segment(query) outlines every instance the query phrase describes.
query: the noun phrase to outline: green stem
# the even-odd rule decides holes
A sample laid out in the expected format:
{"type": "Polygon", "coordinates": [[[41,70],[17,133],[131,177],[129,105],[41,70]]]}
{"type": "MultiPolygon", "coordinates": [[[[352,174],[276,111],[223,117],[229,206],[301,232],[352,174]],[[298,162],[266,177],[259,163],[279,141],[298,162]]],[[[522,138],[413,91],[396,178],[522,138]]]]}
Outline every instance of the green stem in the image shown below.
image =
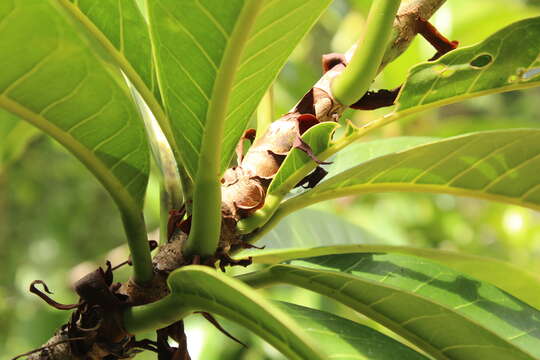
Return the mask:
{"type": "Polygon", "coordinates": [[[257,109],[257,126],[256,139],[260,138],[266,131],[269,126],[274,120],[273,107],[273,87],[271,85],[263,97],[257,109]]]}
{"type": "Polygon", "coordinates": [[[139,284],[149,283],[153,277],[153,269],[148,240],[145,223],[141,212],[134,214],[126,214],[126,211],[122,211],[122,219],[127,238],[128,245],[130,250],[133,272],[133,281],[139,284]]]}
{"type": "Polygon", "coordinates": [[[256,229],[266,224],[269,220],[275,213],[279,206],[283,198],[283,196],[268,194],[265,200],[264,206],[258,210],[250,216],[239,221],[237,225],[237,228],[240,234],[248,234],[252,232],[256,229]]]}
{"type": "Polygon", "coordinates": [[[238,65],[252,26],[263,2],[256,0],[247,0],[229,41],[231,45],[226,49],[220,66],[222,70],[218,71],[212,94],[212,100],[208,109],[205,130],[202,139],[201,149],[193,195],[192,222],[190,233],[184,251],[185,256],[200,255],[204,257],[212,256],[217,248],[220,235],[221,221],[221,185],[220,181],[223,134],[228,102],[238,65]]]}
{"type": "Polygon", "coordinates": [[[366,31],[363,38],[360,42],[359,46],[345,70],[336,78],[332,84],[332,92],[335,98],[343,105],[348,106],[359,100],[367,91],[377,73],[388,45],[392,31],[392,25],[400,4],[400,0],[376,0],[371,7],[368,18],[366,31]]]}
{"type": "Polygon", "coordinates": [[[129,308],[124,314],[124,322],[123,324],[126,330],[132,334],[138,333],[142,331],[151,330],[162,328],[182,319],[188,315],[193,310],[180,301],[181,297],[177,296],[169,295],[166,297],[153,303],[129,308]]]}

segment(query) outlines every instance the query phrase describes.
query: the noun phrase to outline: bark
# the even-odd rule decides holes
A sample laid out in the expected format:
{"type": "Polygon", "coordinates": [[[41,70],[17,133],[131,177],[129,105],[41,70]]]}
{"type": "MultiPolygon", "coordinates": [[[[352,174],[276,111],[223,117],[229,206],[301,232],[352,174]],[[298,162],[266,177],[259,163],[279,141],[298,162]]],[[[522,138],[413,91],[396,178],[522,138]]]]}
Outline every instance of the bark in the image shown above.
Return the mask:
{"type": "MultiPolygon", "coordinates": [[[[346,108],[332,96],[330,84],[342,71],[356,49],[356,44],[345,54],[340,56],[329,56],[324,61],[325,73],[299,102],[286,114],[272,123],[264,134],[256,139],[245,156],[239,156],[238,165],[227,170],[222,178],[222,226],[220,243],[215,258],[205,260],[211,266],[217,259],[227,264],[229,251],[233,248],[243,247],[242,236],[236,232],[236,222],[249,216],[264,204],[267,188],[282,162],[301,134],[317,123],[338,120],[346,108]]],[[[113,290],[115,296],[122,298],[124,306],[134,306],[157,301],[168,294],[166,282],[167,275],[175,269],[200,259],[184,259],[181,250],[189,232],[189,219],[174,225],[175,231],[170,236],[168,243],[161,246],[153,259],[155,276],[151,284],[139,285],[130,281],[113,290]]],[[[402,5],[395,20],[393,35],[379,71],[405,51],[418,31],[418,19],[429,19],[446,0],[412,0],[402,5]]],[[[95,359],[102,358],[107,354],[102,351],[110,347],[96,345],[89,353],[83,356],[75,354],[64,325],[46,344],[44,348],[30,355],[29,359],[49,359],[54,360],[77,359],[95,359]]],[[[98,339],[101,335],[99,328],[95,335],[98,339]]],[[[116,307],[111,316],[118,316],[116,307]]],[[[130,349],[124,349],[126,354],[130,354],[130,349]]],[[[121,335],[125,335],[124,329],[120,329],[121,335]]],[[[132,336],[131,346],[135,347],[132,336]]]]}

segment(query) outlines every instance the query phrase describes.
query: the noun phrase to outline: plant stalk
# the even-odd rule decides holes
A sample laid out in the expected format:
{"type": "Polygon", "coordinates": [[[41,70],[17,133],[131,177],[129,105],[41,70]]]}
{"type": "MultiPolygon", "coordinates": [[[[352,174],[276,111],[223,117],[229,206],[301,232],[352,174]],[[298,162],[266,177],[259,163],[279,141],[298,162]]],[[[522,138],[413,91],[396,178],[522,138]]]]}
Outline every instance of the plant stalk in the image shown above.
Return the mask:
{"type": "Polygon", "coordinates": [[[333,82],[331,88],[335,99],[345,106],[349,106],[357,101],[367,92],[380,67],[392,33],[392,24],[395,18],[400,4],[400,0],[376,0],[371,7],[368,18],[366,31],[360,43],[351,60],[344,71],[333,82]]]}
{"type": "Polygon", "coordinates": [[[220,66],[223,71],[218,71],[212,95],[212,101],[208,109],[205,129],[202,139],[201,151],[198,164],[198,170],[194,187],[191,230],[183,253],[187,258],[196,254],[206,258],[214,255],[220,239],[221,219],[221,173],[220,169],[221,163],[223,134],[229,96],[234,80],[235,72],[228,70],[236,68],[239,63],[249,35],[249,31],[254,23],[257,14],[262,5],[260,0],[247,0],[243,8],[230,40],[234,46],[227,48],[220,66]]]}
{"type": "Polygon", "coordinates": [[[130,251],[133,271],[133,281],[139,284],[145,284],[150,282],[154,276],[146,228],[142,213],[127,215],[123,211],[122,215],[122,219],[128,241],[128,246],[130,251]],[[137,219],[138,216],[142,219],[137,219]]]}

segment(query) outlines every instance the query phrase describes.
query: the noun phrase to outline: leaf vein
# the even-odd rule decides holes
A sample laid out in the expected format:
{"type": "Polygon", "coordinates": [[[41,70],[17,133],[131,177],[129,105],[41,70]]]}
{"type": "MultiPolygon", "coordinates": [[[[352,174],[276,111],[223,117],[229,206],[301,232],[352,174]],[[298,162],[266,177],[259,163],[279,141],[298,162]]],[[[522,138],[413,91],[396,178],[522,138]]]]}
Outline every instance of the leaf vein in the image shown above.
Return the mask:
{"type": "MultiPolygon", "coordinates": [[[[447,181],[445,185],[451,186],[452,183],[456,181],[462,177],[466,174],[475,169],[476,169],[477,165],[479,164],[488,158],[503,151],[513,144],[524,139],[522,138],[518,138],[512,141],[511,141],[504,145],[499,147],[495,150],[481,157],[475,161],[467,168],[455,175],[449,180],[447,181]]],[[[529,134],[525,137],[530,136],[535,134],[529,134]]]]}
{"type": "Polygon", "coordinates": [[[485,192],[489,191],[490,187],[491,188],[502,180],[509,174],[518,170],[522,168],[531,162],[539,158],[540,158],[540,152],[535,155],[524,161],[518,165],[508,169],[503,172],[493,179],[486,185],[481,189],[480,190],[480,191],[485,192]]]}
{"type": "Polygon", "coordinates": [[[204,92],[202,88],[194,79],[184,67],[176,56],[165,44],[161,43],[160,42],[161,47],[166,50],[171,56],[174,61],[179,67],[186,76],[193,84],[197,89],[206,101],[208,104],[209,100],[209,99],[208,95],[204,92]]]}
{"type": "Polygon", "coordinates": [[[433,164],[429,166],[424,170],[419,173],[415,178],[411,180],[411,183],[415,183],[423,176],[427,174],[437,166],[441,164],[445,161],[453,157],[454,155],[462,150],[471,144],[474,143],[475,138],[471,138],[466,142],[455,149],[449,152],[449,153],[433,163],[433,164]]]}
{"type": "Polygon", "coordinates": [[[221,24],[215,17],[200,1],[201,0],[196,0],[195,2],[196,4],[200,9],[210,20],[213,24],[222,34],[225,38],[227,41],[230,37],[230,36],[225,30],[221,24]]]}
{"type": "Polygon", "coordinates": [[[85,64],[85,72],[83,77],[79,82],[74,89],[68,92],[69,93],[52,102],[40,111],[39,115],[43,115],[47,112],[52,108],[68,100],[76,95],[79,90],[80,92],[80,90],[88,78],[89,74],[89,72],[86,63],[85,64]]]}
{"type": "Polygon", "coordinates": [[[9,97],[9,93],[21,83],[30,77],[46,64],[49,59],[54,56],[59,47],[57,42],[56,47],[48,54],[42,58],[37,61],[29,70],[22,74],[7,87],[0,95],[1,96],[5,96],[9,97]]]}
{"type": "Polygon", "coordinates": [[[201,54],[207,59],[209,63],[216,72],[218,70],[218,66],[209,55],[207,51],[200,42],[182,23],[171,11],[162,4],[160,0],[157,0],[163,10],[170,15],[171,18],[183,31],[193,42],[200,51],[201,54]]]}
{"type": "Polygon", "coordinates": [[[85,124],[89,121],[102,114],[105,109],[112,104],[112,99],[113,101],[114,96],[111,95],[108,99],[100,108],[100,109],[91,115],[77,122],[70,127],[64,130],[66,133],[70,134],[74,131],[81,126],[85,124]]]}

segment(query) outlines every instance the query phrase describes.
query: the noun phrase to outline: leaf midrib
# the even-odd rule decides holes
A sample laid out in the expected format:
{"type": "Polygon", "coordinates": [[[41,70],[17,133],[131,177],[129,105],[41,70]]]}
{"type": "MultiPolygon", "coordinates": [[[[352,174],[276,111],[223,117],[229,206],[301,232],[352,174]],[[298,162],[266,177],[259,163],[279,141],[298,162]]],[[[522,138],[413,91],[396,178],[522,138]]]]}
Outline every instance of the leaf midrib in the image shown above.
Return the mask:
{"type": "Polygon", "coordinates": [[[394,182],[390,183],[364,184],[353,185],[340,189],[332,189],[325,191],[315,192],[304,197],[293,198],[284,202],[280,209],[289,212],[289,209],[298,209],[322,201],[333,199],[350,195],[355,195],[371,193],[392,192],[413,192],[442,193],[459,196],[463,196],[487,200],[512,204],[529,208],[540,212],[540,205],[519,198],[496,194],[458,187],[453,187],[446,185],[425,184],[411,183],[413,184],[394,182]]]}
{"type": "Polygon", "coordinates": [[[0,105],[15,114],[28,121],[45,132],[49,134],[61,143],[75,155],[80,161],[84,163],[97,178],[108,188],[111,195],[119,205],[121,209],[131,216],[136,217],[138,207],[137,203],[127,190],[105,165],[99,160],[95,154],[69,134],[49,121],[44,117],[36,113],[17,102],[9,98],[5,95],[0,95],[0,105]]]}

